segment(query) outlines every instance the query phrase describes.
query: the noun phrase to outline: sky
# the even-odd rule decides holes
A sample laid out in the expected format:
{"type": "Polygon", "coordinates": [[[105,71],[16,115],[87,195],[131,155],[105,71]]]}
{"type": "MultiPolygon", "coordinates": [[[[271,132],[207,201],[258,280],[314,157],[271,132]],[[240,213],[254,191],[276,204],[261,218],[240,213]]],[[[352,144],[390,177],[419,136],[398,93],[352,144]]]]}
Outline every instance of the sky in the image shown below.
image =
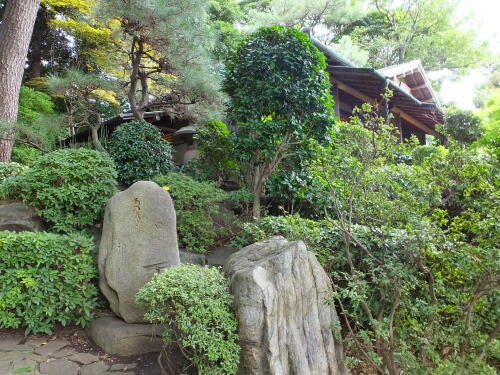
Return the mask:
{"type": "MultiPolygon", "coordinates": [[[[477,28],[478,39],[487,40],[490,42],[492,51],[500,55],[500,21],[498,17],[500,14],[500,0],[462,0],[457,12],[457,17],[462,18],[471,15],[472,17],[463,24],[464,28],[477,28]]],[[[450,79],[452,75],[448,72],[434,72],[430,73],[431,78],[442,76],[447,77],[442,84],[439,94],[444,104],[452,102],[456,103],[460,107],[466,109],[474,109],[473,99],[474,93],[474,87],[479,85],[484,82],[487,76],[487,72],[483,70],[474,70],[459,80],[450,79]]]]}

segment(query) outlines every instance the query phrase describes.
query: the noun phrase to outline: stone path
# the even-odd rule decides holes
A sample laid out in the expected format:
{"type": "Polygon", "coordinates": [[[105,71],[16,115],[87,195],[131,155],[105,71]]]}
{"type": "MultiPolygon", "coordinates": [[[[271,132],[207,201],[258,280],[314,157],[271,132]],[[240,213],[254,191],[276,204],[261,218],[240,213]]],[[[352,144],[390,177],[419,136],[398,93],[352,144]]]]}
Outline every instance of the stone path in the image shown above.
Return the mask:
{"type": "Polygon", "coordinates": [[[0,335],[0,375],[14,375],[18,374],[29,375],[135,375],[136,371],[137,363],[111,363],[103,360],[97,355],[90,353],[80,352],[72,346],[68,340],[59,338],[50,341],[42,338],[27,339],[22,336],[12,336],[0,335]]]}

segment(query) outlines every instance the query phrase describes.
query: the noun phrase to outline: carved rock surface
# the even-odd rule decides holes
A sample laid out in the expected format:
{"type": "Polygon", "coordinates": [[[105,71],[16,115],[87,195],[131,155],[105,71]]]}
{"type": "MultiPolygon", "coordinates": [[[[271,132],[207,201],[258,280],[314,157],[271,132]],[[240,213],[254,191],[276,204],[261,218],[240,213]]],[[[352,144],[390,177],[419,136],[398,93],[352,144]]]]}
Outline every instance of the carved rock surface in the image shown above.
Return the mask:
{"type": "Polygon", "coordinates": [[[144,323],[144,311],[135,302],[135,295],[152,277],[157,272],[180,263],[176,227],[176,215],[170,194],[153,182],[147,181],[138,181],[126,190],[116,194],[111,198],[106,207],[103,226],[103,231],[99,249],[98,263],[100,276],[99,284],[103,293],[110,303],[111,310],[128,323],[144,323]]]}
{"type": "Polygon", "coordinates": [[[242,348],[239,375],[344,375],[348,373],[342,361],[342,342],[333,337],[331,325],[338,320],[334,307],[324,302],[332,291],[331,281],[313,253],[309,252],[302,241],[289,242],[281,237],[275,237],[269,240],[250,245],[235,253],[229,258],[224,268],[230,279],[230,288],[234,298],[234,305],[239,323],[240,344],[242,348]]]}

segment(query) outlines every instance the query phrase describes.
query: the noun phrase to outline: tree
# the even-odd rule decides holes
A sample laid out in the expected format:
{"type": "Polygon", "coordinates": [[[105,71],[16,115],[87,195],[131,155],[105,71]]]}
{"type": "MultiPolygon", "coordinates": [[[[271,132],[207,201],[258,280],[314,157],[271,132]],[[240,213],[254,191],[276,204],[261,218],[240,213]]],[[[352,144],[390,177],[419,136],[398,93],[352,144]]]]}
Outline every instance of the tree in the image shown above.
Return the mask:
{"type": "MultiPolygon", "coordinates": [[[[263,26],[282,25],[291,27],[308,28],[310,33],[316,36],[316,28],[321,25],[324,26],[336,26],[340,23],[347,23],[359,19],[363,12],[360,2],[355,0],[313,0],[309,1],[295,0],[245,0],[241,2],[248,15],[248,24],[256,27],[263,26]]],[[[318,30],[318,36],[322,31],[318,30]]]]}
{"type": "Polygon", "coordinates": [[[103,20],[119,22],[123,37],[121,43],[127,50],[128,58],[124,67],[129,74],[127,82],[129,104],[136,119],[143,119],[144,112],[153,105],[156,109],[168,111],[172,116],[208,117],[207,112],[216,110],[219,103],[218,86],[218,79],[213,73],[210,55],[213,39],[210,31],[207,26],[207,10],[209,5],[207,0],[184,0],[180,1],[166,0],[147,2],[136,0],[113,0],[99,2],[97,13],[103,20]]]}
{"type": "Polygon", "coordinates": [[[483,133],[482,123],[481,118],[477,116],[471,111],[458,109],[459,108],[447,108],[445,112],[445,122],[443,128],[444,133],[448,136],[462,143],[471,143],[480,138],[483,133]]]}
{"type": "MultiPolygon", "coordinates": [[[[40,0],[23,0],[21,1],[9,1],[6,6],[0,26],[0,121],[8,123],[14,123],[17,118],[19,95],[22,79],[24,64],[28,50],[30,40],[33,29],[40,0]]],[[[11,154],[14,141],[11,133],[7,132],[2,132],[0,142],[0,161],[6,162],[10,161],[11,154]]]]}
{"type": "Polygon", "coordinates": [[[102,77],[94,73],[84,73],[80,71],[70,69],[62,76],[50,76],[48,84],[49,89],[56,94],[63,96],[67,111],[66,118],[67,126],[73,135],[77,127],[87,127],[90,129],[92,142],[96,150],[106,152],[99,139],[98,132],[101,126],[103,117],[109,117],[117,113],[121,105],[116,98],[116,93],[118,86],[116,82],[102,77]]]}
{"type": "Polygon", "coordinates": [[[282,161],[302,148],[307,147],[311,139],[325,139],[326,131],[333,122],[332,105],[329,82],[325,72],[326,64],[325,58],[312,43],[308,36],[292,28],[279,26],[260,29],[250,37],[249,41],[239,47],[236,53],[228,62],[223,88],[230,98],[227,111],[228,118],[238,126],[238,130],[230,135],[235,158],[245,165],[249,190],[254,194],[253,211],[254,218],[260,217],[260,201],[267,179],[282,161]]]}
{"type": "Polygon", "coordinates": [[[476,42],[474,30],[462,30],[457,27],[456,16],[456,2],[449,0],[372,0],[370,11],[363,19],[352,22],[350,27],[344,27],[341,34],[337,34],[337,39],[344,35],[349,35],[360,47],[368,50],[370,54],[370,63],[377,68],[405,62],[414,59],[421,59],[425,67],[429,69],[439,69],[443,68],[458,69],[466,68],[479,64],[485,56],[487,51],[486,43],[476,42]]]}
{"type": "Polygon", "coordinates": [[[471,148],[453,146],[448,153],[434,153],[418,165],[399,164],[397,155],[411,153],[411,145],[400,144],[392,126],[386,125],[385,120],[376,114],[371,106],[365,104],[348,123],[339,123],[331,144],[323,147],[315,164],[317,175],[329,191],[329,204],[323,208],[330,227],[327,233],[335,233],[335,241],[320,238],[320,243],[330,243],[330,253],[326,252],[335,289],[336,303],[343,317],[349,351],[369,365],[369,373],[397,375],[406,374],[438,375],[459,374],[494,374],[496,337],[499,333],[498,291],[500,262],[498,256],[499,229],[497,225],[498,207],[498,185],[494,182],[499,169],[491,159],[471,148]]]}

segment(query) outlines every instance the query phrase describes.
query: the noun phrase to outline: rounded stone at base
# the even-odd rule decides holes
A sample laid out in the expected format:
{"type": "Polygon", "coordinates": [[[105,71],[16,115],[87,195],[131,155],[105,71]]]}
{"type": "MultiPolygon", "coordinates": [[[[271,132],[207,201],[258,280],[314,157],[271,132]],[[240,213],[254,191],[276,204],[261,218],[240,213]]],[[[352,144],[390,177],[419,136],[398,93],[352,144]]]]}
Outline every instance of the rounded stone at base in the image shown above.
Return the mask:
{"type": "Polygon", "coordinates": [[[154,352],[160,352],[162,347],[161,336],[163,330],[161,326],[150,324],[130,324],[114,316],[104,316],[94,320],[88,328],[88,332],[93,341],[107,353],[122,356],[131,356],[154,352]]]}

